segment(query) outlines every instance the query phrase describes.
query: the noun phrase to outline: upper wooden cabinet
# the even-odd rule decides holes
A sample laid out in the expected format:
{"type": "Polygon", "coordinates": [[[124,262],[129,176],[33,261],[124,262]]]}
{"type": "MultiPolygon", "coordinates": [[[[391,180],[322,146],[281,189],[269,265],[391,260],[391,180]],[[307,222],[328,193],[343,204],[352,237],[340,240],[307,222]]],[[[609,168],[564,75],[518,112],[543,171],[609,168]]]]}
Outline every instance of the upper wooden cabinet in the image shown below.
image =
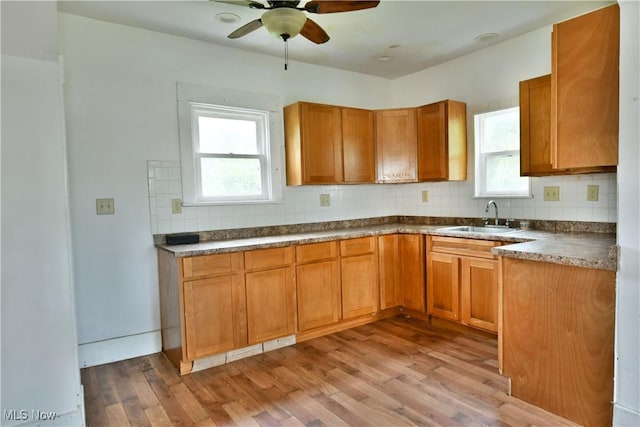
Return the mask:
{"type": "Polygon", "coordinates": [[[551,129],[552,163],[555,169],[560,169],[618,165],[619,58],[620,30],[619,5],[615,4],[554,25],[552,36],[551,113],[551,129]]]}
{"type": "Polygon", "coordinates": [[[552,166],[551,127],[551,74],[519,82],[520,108],[520,175],[525,176],[533,176],[562,175],[597,172],[610,172],[615,171],[615,166],[566,169],[557,169],[552,166]]]}
{"type": "Polygon", "coordinates": [[[418,181],[464,181],[467,177],[466,104],[461,102],[447,100],[417,108],[417,141],[418,163],[418,181]]]}
{"type": "Polygon", "coordinates": [[[287,180],[288,185],[321,184],[374,182],[374,135],[373,112],[366,110],[303,102],[299,102],[288,106],[284,110],[287,180]]]}
{"type": "Polygon", "coordinates": [[[375,112],[376,136],[377,181],[385,183],[404,182],[417,182],[417,155],[416,122],[416,108],[410,108],[400,109],[380,110],[375,112]]]}
{"type": "Polygon", "coordinates": [[[373,111],[361,109],[341,107],[342,121],[343,156],[344,174],[344,183],[373,183],[375,180],[375,146],[374,123],[374,115],[373,111]]]}

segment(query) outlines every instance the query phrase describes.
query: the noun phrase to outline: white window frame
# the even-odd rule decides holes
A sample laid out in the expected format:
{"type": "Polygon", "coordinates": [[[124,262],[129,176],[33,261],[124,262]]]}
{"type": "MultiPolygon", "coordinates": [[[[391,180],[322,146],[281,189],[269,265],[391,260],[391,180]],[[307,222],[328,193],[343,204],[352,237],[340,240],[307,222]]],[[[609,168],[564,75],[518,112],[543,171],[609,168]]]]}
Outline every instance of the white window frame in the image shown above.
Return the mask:
{"type": "Polygon", "coordinates": [[[486,177],[487,159],[510,156],[520,156],[520,149],[498,151],[487,153],[481,151],[484,135],[484,118],[493,115],[504,114],[515,110],[519,110],[519,106],[490,111],[478,112],[474,115],[474,130],[475,136],[474,140],[475,164],[475,186],[474,197],[479,198],[532,198],[531,187],[531,181],[529,177],[524,177],[528,182],[527,189],[521,192],[514,191],[510,190],[506,191],[488,191],[486,187],[486,177]]]}
{"type": "Polygon", "coordinates": [[[284,144],[282,114],[282,106],[277,96],[235,90],[182,83],[178,83],[177,88],[179,134],[183,200],[185,206],[227,204],[270,203],[282,201],[283,184],[284,144]],[[200,159],[207,158],[259,158],[261,166],[262,194],[253,196],[225,197],[205,197],[202,193],[200,159]],[[230,118],[253,121],[257,124],[257,137],[260,150],[259,155],[223,154],[200,153],[199,147],[198,116],[230,118]]]}

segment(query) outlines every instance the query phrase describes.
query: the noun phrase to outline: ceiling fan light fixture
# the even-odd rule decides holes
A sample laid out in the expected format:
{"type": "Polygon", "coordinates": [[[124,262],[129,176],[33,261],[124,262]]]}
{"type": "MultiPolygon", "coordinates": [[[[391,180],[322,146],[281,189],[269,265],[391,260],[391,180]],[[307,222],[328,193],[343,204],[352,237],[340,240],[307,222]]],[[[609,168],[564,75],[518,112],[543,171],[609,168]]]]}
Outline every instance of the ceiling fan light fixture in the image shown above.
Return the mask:
{"type": "Polygon", "coordinates": [[[290,8],[281,7],[265,12],[261,18],[263,24],[269,33],[275,37],[286,41],[287,39],[292,38],[299,34],[303,27],[307,19],[306,15],[302,11],[290,8]]]}

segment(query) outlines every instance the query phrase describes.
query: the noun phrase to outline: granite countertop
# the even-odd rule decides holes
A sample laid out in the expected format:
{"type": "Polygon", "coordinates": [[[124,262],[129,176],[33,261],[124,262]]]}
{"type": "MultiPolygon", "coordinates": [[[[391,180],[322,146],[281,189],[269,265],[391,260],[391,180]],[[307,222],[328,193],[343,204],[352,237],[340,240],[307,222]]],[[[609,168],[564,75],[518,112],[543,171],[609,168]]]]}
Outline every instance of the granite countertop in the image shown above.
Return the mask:
{"type": "Polygon", "coordinates": [[[425,225],[401,223],[382,224],[266,236],[236,238],[201,242],[196,244],[176,245],[156,244],[158,248],[172,253],[177,257],[182,257],[287,246],[292,245],[315,243],[336,240],[399,233],[422,234],[501,241],[510,243],[493,249],[494,254],[502,256],[598,269],[616,271],[618,254],[615,235],[610,233],[578,232],[562,232],[514,229],[513,231],[492,234],[450,230],[445,230],[452,225],[425,225]]]}

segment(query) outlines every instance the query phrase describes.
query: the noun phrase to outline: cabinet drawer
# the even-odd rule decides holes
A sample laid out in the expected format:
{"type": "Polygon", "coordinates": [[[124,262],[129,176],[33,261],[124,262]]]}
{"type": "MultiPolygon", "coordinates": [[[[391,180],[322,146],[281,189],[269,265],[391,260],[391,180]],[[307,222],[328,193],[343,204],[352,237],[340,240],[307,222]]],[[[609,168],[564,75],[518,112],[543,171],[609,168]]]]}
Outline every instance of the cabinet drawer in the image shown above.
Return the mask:
{"type": "Polygon", "coordinates": [[[293,247],[284,247],[282,248],[275,248],[250,251],[244,253],[245,268],[249,270],[274,268],[286,266],[290,266],[293,262],[293,247]]]}
{"type": "Polygon", "coordinates": [[[340,248],[342,256],[350,256],[371,253],[375,252],[376,248],[376,242],[374,237],[363,237],[365,238],[360,238],[344,240],[340,241],[340,248]]]}
{"type": "Polygon", "coordinates": [[[182,264],[183,270],[182,274],[184,278],[191,278],[203,276],[229,273],[238,270],[241,260],[240,253],[227,253],[223,254],[218,254],[188,257],[182,259],[182,264]]]}
{"type": "Polygon", "coordinates": [[[308,262],[333,258],[337,257],[338,251],[337,241],[330,241],[332,242],[313,243],[315,244],[301,245],[296,247],[296,259],[298,263],[308,262]]]}
{"type": "Polygon", "coordinates": [[[497,258],[491,253],[492,248],[502,245],[502,243],[498,241],[481,240],[451,237],[429,236],[429,251],[459,255],[487,258],[497,258]]]}

